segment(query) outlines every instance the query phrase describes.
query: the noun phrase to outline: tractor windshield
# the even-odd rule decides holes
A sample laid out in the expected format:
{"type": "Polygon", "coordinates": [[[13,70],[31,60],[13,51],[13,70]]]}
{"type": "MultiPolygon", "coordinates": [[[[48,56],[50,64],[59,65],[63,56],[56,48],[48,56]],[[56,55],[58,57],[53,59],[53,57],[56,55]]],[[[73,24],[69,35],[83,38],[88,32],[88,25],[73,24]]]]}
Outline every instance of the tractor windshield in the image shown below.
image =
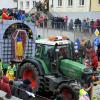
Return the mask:
{"type": "Polygon", "coordinates": [[[57,48],[59,49],[59,53],[58,54],[59,58],[67,58],[68,49],[66,45],[64,46],[58,46],[57,48]]]}
{"type": "Polygon", "coordinates": [[[41,44],[36,44],[36,51],[35,56],[37,56],[41,58],[42,57],[43,58],[47,58],[48,56],[48,51],[52,51],[54,47],[55,46],[41,44]]]}
{"type": "MultiPolygon", "coordinates": [[[[55,56],[56,52],[55,49],[56,49],[54,45],[49,45],[41,44],[37,44],[36,47],[36,55],[34,56],[37,56],[41,58],[41,57],[44,58],[52,58],[52,60],[55,59],[57,58],[55,58],[56,54],[55,56]]],[[[70,57],[68,56],[69,54],[69,48],[68,47],[70,46],[66,45],[59,45],[58,44],[57,49],[59,49],[58,54],[59,59],[63,59],[62,58],[64,59],[70,57]]]]}

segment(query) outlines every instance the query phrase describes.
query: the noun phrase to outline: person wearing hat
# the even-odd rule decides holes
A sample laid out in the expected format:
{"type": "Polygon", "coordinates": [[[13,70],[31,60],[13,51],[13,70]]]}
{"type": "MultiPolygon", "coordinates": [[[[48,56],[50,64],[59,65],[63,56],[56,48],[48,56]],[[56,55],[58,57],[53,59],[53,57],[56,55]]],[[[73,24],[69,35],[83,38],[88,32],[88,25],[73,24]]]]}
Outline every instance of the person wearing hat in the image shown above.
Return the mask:
{"type": "Polygon", "coordinates": [[[7,93],[5,96],[7,98],[11,98],[12,95],[11,90],[9,83],[9,79],[5,76],[3,76],[3,72],[4,71],[0,70],[0,90],[1,90],[7,93]]]}

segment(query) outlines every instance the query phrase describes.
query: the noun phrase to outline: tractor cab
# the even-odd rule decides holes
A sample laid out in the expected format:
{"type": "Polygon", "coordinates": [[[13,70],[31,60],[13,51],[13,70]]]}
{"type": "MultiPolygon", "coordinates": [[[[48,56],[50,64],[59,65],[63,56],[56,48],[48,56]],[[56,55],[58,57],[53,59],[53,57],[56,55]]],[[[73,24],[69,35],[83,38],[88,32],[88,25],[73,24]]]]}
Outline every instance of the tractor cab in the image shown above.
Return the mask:
{"type": "Polygon", "coordinates": [[[38,58],[42,59],[46,64],[48,67],[49,65],[50,70],[49,68],[50,72],[53,72],[55,70],[57,71],[57,66],[59,65],[57,65],[60,60],[63,59],[69,59],[67,58],[71,59],[71,49],[70,51],[71,47],[70,46],[71,42],[68,38],[58,37],[53,37],[51,40],[51,37],[47,39],[42,39],[36,40],[36,50],[35,57],[38,58]],[[54,69],[55,67],[56,69],[54,69]],[[54,68],[51,68],[52,67],[54,68]]]}
{"type": "Polygon", "coordinates": [[[48,38],[49,39],[42,39],[36,40],[36,52],[35,56],[40,58],[44,57],[51,56],[55,51],[56,53],[56,49],[59,49],[59,56],[60,56],[64,57],[65,55],[65,59],[67,57],[67,53],[70,53],[69,48],[71,41],[66,39],[60,39],[57,37],[54,38],[58,38],[58,39],[52,40],[48,38]],[[49,52],[50,54],[51,55],[48,54],[49,52]],[[52,51],[52,54],[51,53],[52,51]]]}

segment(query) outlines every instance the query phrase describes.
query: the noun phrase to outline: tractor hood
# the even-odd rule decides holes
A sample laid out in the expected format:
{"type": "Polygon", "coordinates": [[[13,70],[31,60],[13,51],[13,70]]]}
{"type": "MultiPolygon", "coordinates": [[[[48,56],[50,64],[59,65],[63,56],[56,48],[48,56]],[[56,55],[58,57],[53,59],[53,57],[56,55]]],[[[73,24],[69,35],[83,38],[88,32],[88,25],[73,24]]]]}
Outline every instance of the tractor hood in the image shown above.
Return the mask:
{"type": "Polygon", "coordinates": [[[61,73],[62,73],[66,76],[71,77],[77,79],[75,78],[80,79],[82,78],[82,74],[83,74],[85,67],[86,69],[85,65],[79,63],[71,60],[65,59],[63,60],[61,60],[60,69],[61,73]]]}

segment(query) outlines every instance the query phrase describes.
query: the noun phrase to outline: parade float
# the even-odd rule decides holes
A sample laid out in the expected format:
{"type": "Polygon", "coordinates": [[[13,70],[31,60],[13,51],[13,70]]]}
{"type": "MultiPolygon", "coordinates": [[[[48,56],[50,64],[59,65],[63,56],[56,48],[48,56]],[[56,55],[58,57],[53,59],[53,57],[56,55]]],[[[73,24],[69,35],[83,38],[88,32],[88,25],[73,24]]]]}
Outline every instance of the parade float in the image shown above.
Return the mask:
{"type": "MultiPolygon", "coordinates": [[[[35,26],[33,23],[24,21],[12,20],[0,20],[0,58],[4,61],[4,65],[10,63],[8,62],[12,60],[16,63],[18,63],[17,70],[17,74],[16,78],[21,79],[30,79],[31,83],[31,87],[33,88],[34,93],[37,93],[47,97],[47,98],[52,99],[56,99],[57,95],[59,94],[63,94],[66,98],[66,100],[69,100],[68,95],[72,96],[72,100],[78,100],[79,96],[79,91],[82,85],[82,83],[88,84],[89,87],[91,83],[100,81],[99,80],[99,73],[96,71],[94,71],[90,68],[86,68],[86,66],[82,64],[80,59],[79,58],[76,62],[75,60],[74,51],[74,47],[73,42],[66,37],[50,37],[46,39],[42,39],[36,40],[36,31],[35,26]]],[[[98,83],[97,87],[93,86],[95,87],[90,91],[93,91],[96,96],[96,93],[94,92],[98,90],[96,89],[100,86],[98,83]]],[[[92,96],[93,98],[93,93],[92,96]]]]}
{"type": "Polygon", "coordinates": [[[1,44],[0,49],[0,57],[3,61],[3,62],[7,63],[12,60],[19,61],[20,61],[27,56],[31,56],[30,57],[34,56],[34,47],[35,45],[34,40],[36,37],[35,25],[34,24],[30,22],[31,23],[24,21],[25,22],[18,20],[2,20],[1,18],[0,23],[0,46],[1,44]]]}

